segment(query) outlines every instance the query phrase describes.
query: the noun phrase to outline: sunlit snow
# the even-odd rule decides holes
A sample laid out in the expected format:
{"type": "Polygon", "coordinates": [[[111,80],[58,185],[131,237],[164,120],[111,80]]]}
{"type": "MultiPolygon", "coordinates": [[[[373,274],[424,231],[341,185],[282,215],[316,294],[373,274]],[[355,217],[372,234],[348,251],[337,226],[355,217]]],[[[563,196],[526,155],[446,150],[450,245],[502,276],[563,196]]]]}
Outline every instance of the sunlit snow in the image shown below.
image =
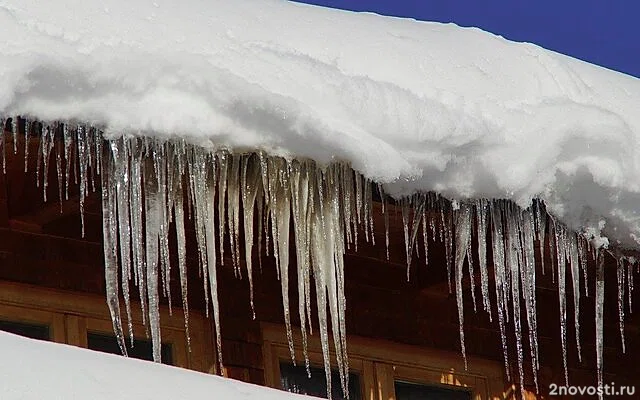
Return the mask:
{"type": "Polygon", "coordinates": [[[97,400],[161,400],[194,399],[209,397],[221,400],[304,400],[308,397],[178,368],[81,349],[75,347],[24,338],[0,331],[0,351],[7,362],[0,363],[0,395],[2,399],[39,400],[45,399],[52,400],[86,399],[97,400]]]}

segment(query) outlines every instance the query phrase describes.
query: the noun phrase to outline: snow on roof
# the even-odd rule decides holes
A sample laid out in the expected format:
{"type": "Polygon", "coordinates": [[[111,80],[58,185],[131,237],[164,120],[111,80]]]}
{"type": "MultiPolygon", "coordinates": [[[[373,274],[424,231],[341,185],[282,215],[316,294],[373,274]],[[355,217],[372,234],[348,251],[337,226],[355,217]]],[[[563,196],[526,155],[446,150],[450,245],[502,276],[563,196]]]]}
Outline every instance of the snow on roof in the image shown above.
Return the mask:
{"type": "Polygon", "coordinates": [[[197,399],[205,397],[212,397],[222,400],[249,400],[253,399],[268,400],[302,400],[308,397],[179,368],[102,353],[70,346],[29,339],[0,331],[0,351],[8,362],[0,363],[0,398],[5,399],[36,400],[46,399],[51,400],[86,399],[99,400],[156,400],[197,399]]]}
{"type": "Polygon", "coordinates": [[[528,44],[515,43],[477,29],[341,11],[277,0],[251,1],[120,1],[75,0],[71,1],[0,0],[0,22],[4,39],[0,44],[0,115],[22,115],[47,120],[76,120],[103,125],[107,132],[164,136],[182,136],[197,144],[238,149],[261,149],[277,155],[311,158],[321,163],[342,159],[373,180],[385,184],[386,192],[398,196],[416,191],[434,190],[453,198],[509,198],[526,207],[535,196],[545,200],[549,209],[574,229],[604,227],[608,236],[634,246],[633,235],[640,236],[640,150],[640,80],[528,44]]]}

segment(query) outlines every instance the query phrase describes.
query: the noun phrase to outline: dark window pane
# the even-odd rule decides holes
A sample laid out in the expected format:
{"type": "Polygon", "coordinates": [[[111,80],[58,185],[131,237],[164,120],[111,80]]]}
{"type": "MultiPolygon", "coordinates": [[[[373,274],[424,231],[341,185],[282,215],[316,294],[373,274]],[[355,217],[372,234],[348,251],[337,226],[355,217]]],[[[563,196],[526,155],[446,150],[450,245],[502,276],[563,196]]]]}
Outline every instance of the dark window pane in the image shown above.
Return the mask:
{"type": "MultiPolygon", "coordinates": [[[[317,397],[327,398],[327,387],[325,373],[325,369],[310,367],[311,378],[308,377],[305,366],[294,366],[288,363],[280,363],[281,388],[289,392],[307,395],[317,397]]],[[[350,400],[361,400],[360,380],[357,374],[350,373],[348,390],[350,400]]],[[[342,400],[346,399],[342,390],[340,382],[340,377],[338,371],[332,370],[331,378],[332,388],[332,399],[337,400],[342,400]]]]}
{"type": "MultiPolygon", "coordinates": [[[[87,339],[88,348],[93,350],[120,355],[121,351],[115,336],[101,333],[94,333],[88,332],[87,339]]],[[[130,340],[126,340],[127,350],[129,357],[149,361],[153,361],[152,342],[148,340],[136,339],[132,348],[130,340]]],[[[162,364],[173,365],[171,344],[163,343],[161,348],[162,364]]]]}
{"type": "Polygon", "coordinates": [[[50,331],[49,326],[42,324],[37,324],[20,322],[0,320],[0,330],[11,333],[35,339],[46,340],[50,340],[50,331]]]}
{"type": "Polygon", "coordinates": [[[444,400],[471,400],[471,392],[461,389],[451,389],[440,386],[433,386],[410,383],[396,381],[395,386],[396,400],[429,400],[433,399],[444,400]]]}

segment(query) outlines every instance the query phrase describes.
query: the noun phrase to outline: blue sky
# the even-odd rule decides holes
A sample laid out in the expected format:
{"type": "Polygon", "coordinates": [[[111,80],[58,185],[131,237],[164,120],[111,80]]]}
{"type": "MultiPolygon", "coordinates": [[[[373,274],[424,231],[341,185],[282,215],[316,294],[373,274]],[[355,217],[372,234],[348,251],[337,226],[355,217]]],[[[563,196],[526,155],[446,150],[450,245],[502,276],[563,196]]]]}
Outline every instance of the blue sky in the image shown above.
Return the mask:
{"type": "Polygon", "coordinates": [[[301,2],[357,11],[368,11],[386,15],[415,18],[421,20],[448,22],[453,22],[463,26],[475,26],[517,41],[528,41],[559,52],[635,76],[640,78],[640,1],[636,0],[295,0],[301,2]]]}

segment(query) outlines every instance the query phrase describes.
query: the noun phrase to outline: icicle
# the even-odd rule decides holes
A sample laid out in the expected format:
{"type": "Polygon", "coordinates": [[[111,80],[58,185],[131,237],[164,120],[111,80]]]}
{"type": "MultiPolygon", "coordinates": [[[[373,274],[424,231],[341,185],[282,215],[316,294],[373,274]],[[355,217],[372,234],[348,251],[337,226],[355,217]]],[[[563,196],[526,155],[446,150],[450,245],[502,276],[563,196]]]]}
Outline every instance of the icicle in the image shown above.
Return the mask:
{"type": "Polygon", "coordinates": [[[270,198],[273,206],[271,209],[271,217],[274,242],[274,253],[276,256],[276,262],[279,267],[280,280],[283,303],[285,323],[291,356],[292,359],[295,363],[295,355],[290,317],[289,296],[289,248],[291,204],[290,200],[291,196],[289,178],[289,172],[283,159],[272,159],[272,163],[269,164],[270,171],[268,188],[270,192],[270,198]]]}
{"type": "MultiPolygon", "coordinates": [[[[604,344],[603,335],[604,294],[605,287],[604,276],[604,254],[602,251],[598,251],[597,260],[596,283],[595,306],[596,344],[597,366],[597,373],[598,387],[603,388],[603,348],[604,344]]],[[[604,398],[600,392],[599,399],[604,398]]]]}
{"type": "Polygon", "coordinates": [[[345,232],[347,247],[349,250],[353,244],[357,247],[357,243],[354,242],[353,234],[353,230],[357,230],[357,225],[353,215],[355,211],[355,205],[353,201],[352,190],[354,184],[353,179],[353,174],[347,165],[341,165],[341,183],[342,187],[341,196],[341,214],[343,217],[343,223],[345,232]]]}
{"type": "Polygon", "coordinates": [[[449,220],[449,217],[447,217],[445,222],[445,212],[441,207],[441,228],[440,232],[441,238],[441,242],[444,238],[445,248],[445,256],[447,268],[447,281],[448,285],[449,293],[452,293],[452,252],[453,252],[452,247],[453,247],[451,233],[452,225],[449,220]]]}
{"type": "Polygon", "coordinates": [[[64,178],[65,186],[65,199],[69,200],[69,195],[70,173],[73,160],[72,159],[73,135],[69,125],[65,123],[63,126],[63,138],[64,150],[65,172],[65,180],[64,178]]]}
{"type": "MultiPolygon", "coordinates": [[[[200,185],[205,185],[205,189],[198,192],[204,199],[198,201],[203,207],[199,210],[205,230],[206,250],[202,250],[206,254],[211,302],[213,310],[216,341],[220,370],[223,371],[222,354],[222,343],[221,334],[220,315],[217,284],[215,228],[215,207],[216,173],[215,164],[212,159],[209,163],[204,163],[204,156],[201,156],[200,168],[204,169],[209,165],[204,175],[199,177],[204,181],[199,182],[200,185]]],[[[224,214],[219,214],[219,220],[224,221],[224,214]]],[[[220,177],[226,179],[226,175],[221,172],[220,177]]],[[[224,231],[220,231],[220,236],[223,236],[224,231]]],[[[222,190],[219,186],[218,190],[222,190]]]]}
{"type": "Polygon", "coordinates": [[[520,304],[520,283],[521,285],[520,270],[521,266],[520,251],[521,247],[519,241],[520,223],[518,214],[510,203],[507,207],[506,220],[506,260],[508,260],[508,265],[510,269],[511,285],[511,294],[513,317],[516,340],[516,347],[519,377],[519,384],[521,391],[522,398],[525,399],[524,388],[523,348],[522,341],[522,331],[520,313],[521,313],[520,304]]]}
{"type": "MultiPolygon", "coordinates": [[[[56,162],[56,169],[58,184],[59,203],[60,209],[60,214],[64,213],[63,212],[64,187],[63,183],[64,177],[62,167],[62,153],[64,150],[64,144],[60,144],[55,141],[52,144],[55,150],[56,162]],[[62,149],[59,147],[63,147],[62,149]]],[[[60,129],[59,125],[56,129],[60,129]]]]}
{"type": "Polygon", "coordinates": [[[527,321],[529,336],[529,344],[532,363],[532,370],[534,378],[534,383],[536,387],[536,393],[539,393],[538,377],[537,372],[539,368],[539,357],[537,327],[536,294],[535,289],[536,276],[535,261],[535,247],[534,243],[535,237],[534,231],[535,227],[534,216],[532,212],[527,210],[522,214],[521,237],[521,244],[524,250],[523,253],[524,257],[520,269],[523,295],[527,317],[527,321]]]}
{"type": "Polygon", "coordinates": [[[627,277],[628,289],[627,288],[628,298],[629,312],[631,315],[632,311],[632,295],[634,288],[634,277],[633,264],[629,259],[628,261],[627,277]]]}
{"type": "Polygon", "coordinates": [[[492,320],[488,277],[487,264],[487,257],[486,253],[487,243],[486,241],[488,226],[487,214],[488,210],[488,205],[486,200],[482,199],[477,201],[476,202],[476,214],[478,238],[478,250],[479,266],[481,281],[481,291],[484,310],[489,313],[489,318],[491,322],[492,320]]]}
{"type": "Polygon", "coordinates": [[[3,175],[4,174],[6,174],[6,137],[5,133],[6,123],[5,119],[0,119],[0,150],[2,158],[3,175]]]}
{"type": "Polygon", "coordinates": [[[259,166],[259,162],[251,156],[243,158],[241,187],[242,193],[242,204],[244,215],[245,260],[250,290],[250,303],[253,319],[255,319],[254,295],[253,288],[252,259],[254,210],[256,197],[260,189],[261,179],[259,166]]]}
{"type": "Polygon", "coordinates": [[[177,243],[178,265],[180,280],[183,309],[185,320],[185,334],[187,339],[187,343],[190,351],[189,316],[188,297],[187,269],[186,256],[186,242],[184,220],[184,208],[182,178],[184,173],[181,157],[177,157],[177,167],[174,172],[176,174],[173,180],[173,203],[174,217],[176,228],[177,243]]]}
{"type": "MultiPolygon", "coordinates": [[[[208,223],[215,224],[214,213],[215,209],[213,203],[215,199],[215,164],[213,160],[209,161],[205,155],[203,150],[193,148],[190,155],[191,159],[189,177],[193,195],[195,228],[197,245],[200,258],[201,273],[203,278],[203,288],[205,297],[206,311],[207,317],[209,310],[209,268],[215,270],[215,266],[209,267],[209,258],[208,251],[215,248],[215,235],[211,233],[207,237],[207,231],[209,228],[214,229],[215,227],[207,227],[208,223]],[[213,181],[212,187],[207,186],[209,180],[213,181]],[[214,196],[210,200],[208,196],[214,196]]],[[[215,252],[211,259],[215,262],[215,252]]]]}
{"type": "Polygon", "coordinates": [[[402,217],[404,237],[405,247],[405,253],[407,266],[406,277],[408,283],[410,281],[410,277],[411,255],[412,249],[409,237],[409,214],[410,204],[408,198],[406,198],[401,200],[402,217]]]}
{"type": "Polygon", "coordinates": [[[538,237],[540,252],[540,258],[542,274],[545,275],[545,260],[544,253],[546,237],[546,211],[543,207],[543,201],[539,199],[534,201],[535,209],[535,228],[537,239],[538,237]]]}
{"type": "Polygon", "coordinates": [[[373,245],[375,245],[375,234],[374,230],[373,209],[373,204],[372,182],[366,178],[365,183],[365,213],[367,217],[368,225],[370,233],[371,243],[373,245]]]}
{"type": "Polygon", "coordinates": [[[456,292],[459,322],[459,330],[462,356],[464,360],[465,370],[467,369],[467,363],[463,323],[464,325],[464,311],[462,285],[464,261],[471,238],[471,225],[470,210],[467,205],[463,205],[460,209],[455,212],[456,214],[455,222],[456,230],[455,242],[456,250],[455,258],[456,292]]]}
{"type": "MultiPolygon", "coordinates": [[[[298,302],[305,367],[307,371],[308,376],[310,376],[310,365],[307,347],[307,322],[311,325],[310,294],[310,240],[309,215],[308,211],[309,207],[310,191],[309,182],[310,182],[308,169],[295,161],[292,166],[291,177],[290,181],[291,189],[293,222],[296,245],[297,268],[298,284],[298,302]]],[[[348,219],[345,223],[348,226],[350,222],[348,219]]]]}
{"type": "Polygon", "coordinates": [[[472,301],[474,313],[477,313],[477,306],[475,290],[475,276],[473,262],[471,243],[471,241],[469,241],[467,249],[467,257],[468,267],[470,279],[470,289],[472,297],[472,301]]]}
{"type": "Polygon", "coordinates": [[[264,198],[264,187],[263,190],[263,195],[257,197],[256,202],[258,228],[257,229],[258,233],[257,244],[257,248],[259,265],[260,273],[262,273],[262,236],[263,232],[267,228],[263,229],[263,223],[264,219],[263,214],[264,204],[263,206],[264,198]]]}
{"type": "Polygon", "coordinates": [[[579,235],[578,240],[578,256],[580,263],[581,268],[583,272],[584,282],[584,293],[588,298],[588,282],[587,261],[588,247],[588,243],[584,236],[579,235]]]}
{"type": "Polygon", "coordinates": [[[384,216],[385,232],[386,257],[386,258],[388,262],[390,258],[389,247],[390,242],[389,235],[389,213],[387,200],[385,195],[383,194],[381,195],[382,199],[382,211],[384,216]]]}
{"type": "Polygon", "coordinates": [[[161,274],[162,287],[164,296],[168,299],[169,310],[169,314],[172,315],[172,302],[170,288],[170,268],[171,266],[169,256],[169,209],[167,200],[168,188],[168,181],[167,177],[168,171],[167,161],[168,157],[165,145],[157,141],[152,141],[149,146],[149,150],[153,163],[153,168],[156,175],[159,195],[158,196],[159,219],[158,224],[159,263],[161,274]]]}
{"type": "Polygon", "coordinates": [[[43,136],[41,140],[42,144],[42,149],[41,149],[43,156],[42,155],[43,161],[43,196],[45,203],[47,200],[48,178],[49,170],[49,161],[51,153],[55,139],[55,129],[47,125],[44,129],[43,136]]]}
{"type": "Polygon", "coordinates": [[[557,261],[558,285],[558,289],[560,316],[561,340],[565,381],[565,385],[568,385],[567,348],[567,327],[566,304],[566,263],[565,259],[566,239],[566,233],[563,227],[559,227],[556,223],[555,230],[556,255],[557,261]]]}
{"type": "Polygon", "coordinates": [[[216,158],[219,172],[218,183],[218,222],[220,262],[224,265],[224,246],[225,228],[226,204],[227,185],[228,163],[226,152],[220,152],[216,158]]]}
{"type": "MultiPolygon", "coordinates": [[[[81,225],[81,234],[83,238],[85,235],[85,222],[84,213],[86,196],[88,195],[88,180],[87,171],[88,165],[87,142],[87,137],[85,128],[81,125],[76,125],[77,156],[79,165],[79,173],[80,177],[79,184],[79,202],[81,225]]],[[[27,168],[27,163],[25,160],[25,173],[27,168]]]]}
{"type": "Polygon", "coordinates": [[[161,336],[159,316],[159,282],[158,277],[160,221],[161,217],[160,200],[161,194],[159,190],[157,177],[151,164],[154,160],[148,160],[144,166],[145,214],[145,225],[146,263],[147,291],[149,310],[149,319],[154,361],[161,362],[161,336]]]}
{"type": "MultiPolygon", "coordinates": [[[[125,304],[128,326],[131,341],[133,344],[133,327],[131,315],[131,308],[129,292],[129,281],[131,278],[131,254],[130,213],[129,206],[130,202],[129,195],[129,167],[128,163],[129,157],[126,153],[126,148],[122,140],[111,141],[111,154],[114,166],[113,171],[116,175],[112,178],[116,183],[116,192],[117,218],[120,248],[121,279],[121,283],[125,304]]],[[[69,135],[66,129],[64,135],[69,135]]],[[[69,159],[67,159],[67,165],[69,165],[69,159]]]]}
{"type": "Polygon", "coordinates": [[[493,253],[494,275],[496,291],[496,301],[498,312],[498,320],[499,324],[505,369],[507,380],[511,380],[510,373],[506,335],[506,325],[505,318],[508,313],[507,301],[508,291],[505,290],[507,279],[505,269],[504,242],[502,223],[502,210],[496,202],[491,202],[490,208],[492,223],[491,237],[492,239],[493,253]]]}
{"type": "MultiPolygon", "coordinates": [[[[111,315],[113,328],[115,333],[118,344],[123,355],[127,355],[127,351],[125,343],[120,311],[120,307],[118,295],[118,260],[117,251],[118,247],[116,211],[116,189],[113,181],[109,179],[109,174],[114,172],[112,167],[110,170],[105,172],[102,176],[102,200],[103,222],[103,238],[105,270],[105,277],[107,304],[111,315]]],[[[105,156],[105,160],[112,165],[111,159],[105,156]]]]}
{"type": "Polygon", "coordinates": [[[240,260],[239,235],[240,194],[240,189],[238,185],[240,184],[240,156],[231,156],[231,166],[228,170],[227,187],[227,219],[229,227],[229,233],[230,245],[235,274],[239,278],[241,277],[240,260]]]}
{"type": "Polygon", "coordinates": [[[622,352],[625,353],[626,351],[624,329],[624,302],[625,280],[625,274],[624,261],[618,256],[617,265],[617,272],[618,298],[617,296],[618,305],[619,327],[621,340],[622,352]]]}
{"type": "MultiPolygon", "coordinates": [[[[31,121],[29,120],[25,120],[25,136],[24,157],[24,172],[27,173],[28,171],[29,149],[31,129],[31,121]]],[[[2,122],[1,120],[0,123],[2,122]]]]}
{"type": "Polygon", "coordinates": [[[423,238],[424,252],[425,266],[428,266],[429,262],[429,257],[428,230],[427,212],[426,209],[427,209],[426,205],[425,205],[422,210],[422,228],[423,238]]]}
{"type": "MultiPolygon", "coordinates": [[[[131,157],[130,184],[129,189],[130,207],[129,209],[131,221],[131,241],[132,259],[135,264],[134,271],[135,280],[138,287],[141,305],[143,324],[147,330],[147,318],[148,312],[147,297],[147,272],[145,246],[143,213],[144,205],[143,201],[142,162],[142,154],[137,141],[134,140],[129,142],[129,148],[128,153],[131,157]]],[[[88,156],[91,148],[87,148],[88,156]]],[[[87,181],[84,186],[89,186],[87,181]]],[[[81,148],[79,152],[84,152],[81,148]]],[[[85,191],[89,188],[85,187],[85,191]]]]}
{"type": "Polygon", "coordinates": [[[13,139],[13,143],[14,155],[16,155],[18,146],[17,145],[18,140],[19,124],[19,118],[16,116],[11,119],[12,121],[11,128],[13,139]]]}
{"type": "Polygon", "coordinates": [[[571,234],[570,239],[567,244],[569,251],[568,253],[571,265],[571,272],[573,292],[574,302],[574,318],[576,341],[579,362],[582,361],[581,353],[580,330],[579,314],[580,308],[580,264],[578,252],[578,239],[576,234],[571,234]]]}

